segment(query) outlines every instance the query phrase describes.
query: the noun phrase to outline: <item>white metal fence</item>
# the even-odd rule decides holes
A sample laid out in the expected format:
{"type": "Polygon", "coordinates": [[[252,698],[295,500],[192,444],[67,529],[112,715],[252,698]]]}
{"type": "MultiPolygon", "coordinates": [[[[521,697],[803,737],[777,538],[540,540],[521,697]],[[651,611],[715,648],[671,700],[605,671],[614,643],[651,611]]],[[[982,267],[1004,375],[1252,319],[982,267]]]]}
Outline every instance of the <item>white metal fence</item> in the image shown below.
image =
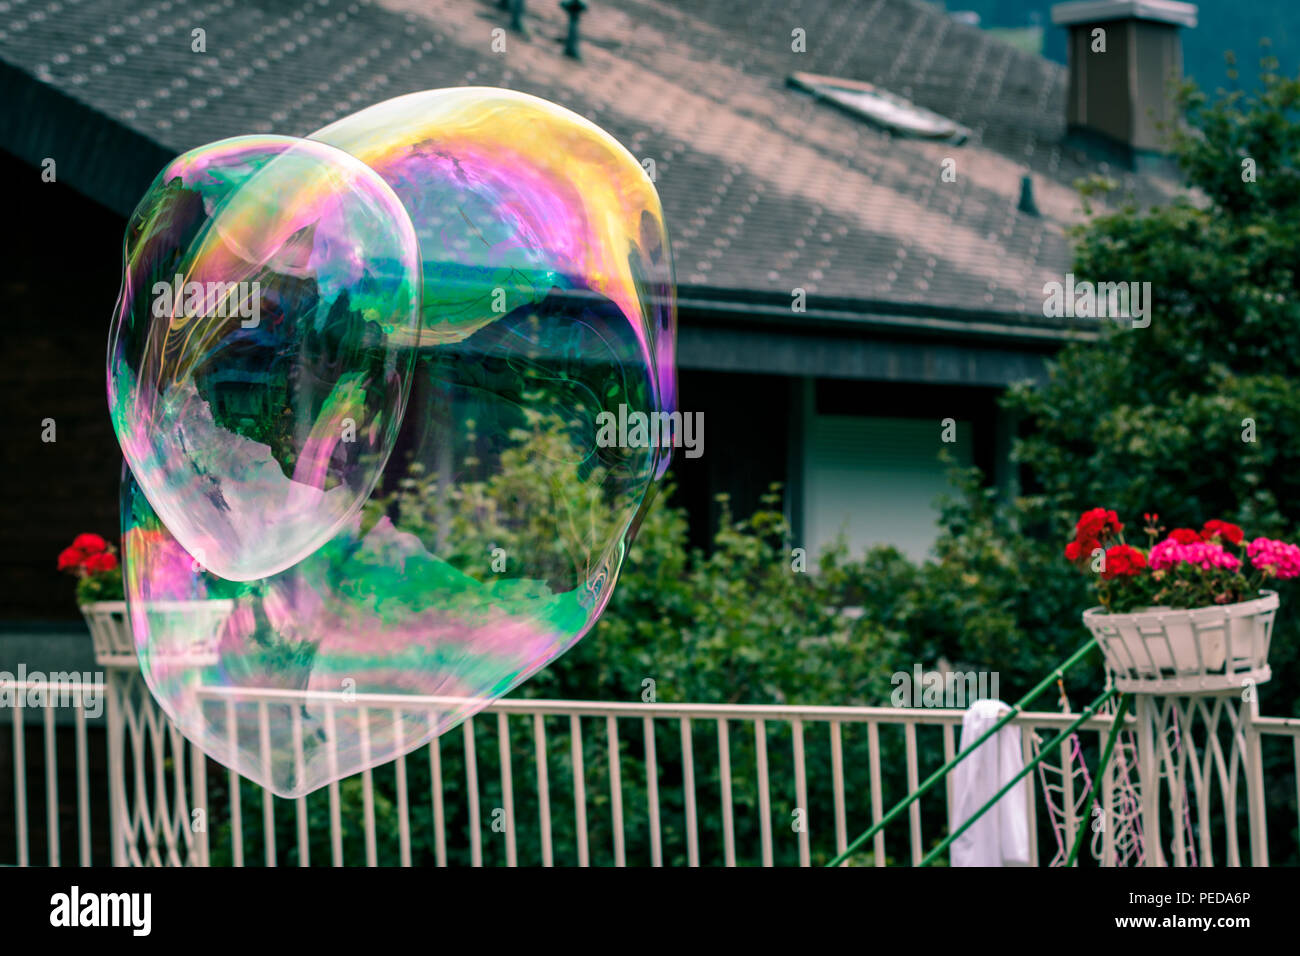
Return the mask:
{"type": "MultiPolygon", "coordinates": [[[[208,760],[158,711],[136,671],[110,671],[106,721],[89,720],[83,706],[44,694],[40,705],[9,708],[8,760],[0,749],[0,786],[9,791],[13,827],[0,818],[0,864],[233,865],[673,865],[810,865],[829,859],[956,751],[963,711],[942,709],[499,700],[452,732],[405,756],[297,800],[282,800],[208,760]]],[[[1172,840],[1167,853],[1149,851],[1145,863],[1239,863],[1237,816],[1250,804],[1248,861],[1267,864],[1269,842],[1262,810],[1266,764],[1275,787],[1282,772],[1300,808],[1300,719],[1261,718],[1243,704],[1241,718],[1188,755],[1168,743],[1142,745],[1135,762],[1175,777],[1164,825],[1172,840]],[[1205,785],[1218,777],[1218,803],[1205,785]]],[[[1089,720],[1047,769],[1030,777],[1028,807],[1033,865],[1062,861],[1061,835],[1073,836],[1086,780],[1077,756],[1093,769],[1112,718],[1101,714],[1089,720]]],[[[863,865],[916,862],[946,833],[951,778],[873,840],[852,862],[863,865]]],[[[1127,844],[1113,760],[1101,787],[1102,825],[1093,836],[1093,854],[1102,865],[1137,861],[1127,844]]],[[[1074,718],[1042,711],[1018,716],[1026,757],[1074,718]]],[[[354,706],[362,716],[420,707],[416,699],[357,696],[354,706]]],[[[1275,844],[1294,857],[1300,824],[1294,814],[1273,823],[1275,844]]],[[[19,690],[43,689],[30,681],[19,690]]]]}

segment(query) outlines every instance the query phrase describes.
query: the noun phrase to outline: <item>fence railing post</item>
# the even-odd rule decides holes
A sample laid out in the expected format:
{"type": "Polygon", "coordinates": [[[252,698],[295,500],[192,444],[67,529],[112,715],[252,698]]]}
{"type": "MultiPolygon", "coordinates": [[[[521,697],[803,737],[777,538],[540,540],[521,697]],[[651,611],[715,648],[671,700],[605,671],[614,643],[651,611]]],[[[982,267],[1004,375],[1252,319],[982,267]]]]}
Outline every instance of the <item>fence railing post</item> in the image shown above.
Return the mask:
{"type": "Polygon", "coordinates": [[[1144,865],[1149,867],[1164,866],[1165,862],[1160,839],[1159,794],[1161,781],[1159,771],[1160,765],[1155,738],[1155,715],[1153,711],[1158,704],[1150,695],[1138,694],[1136,698],[1139,779],[1140,783],[1142,832],[1145,846],[1144,865]]]}
{"type": "Polygon", "coordinates": [[[106,668],[107,706],[107,739],[110,824],[109,828],[112,866],[127,866],[126,840],[130,827],[126,819],[124,741],[124,723],[122,709],[129,679],[120,668],[106,668]]]}
{"type": "Polygon", "coordinates": [[[191,764],[191,819],[190,823],[193,859],[192,866],[205,867],[210,866],[210,853],[209,832],[210,822],[207,795],[206,766],[206,756],[198,745],[191,742],[188,746],[191,764]],[[199,811],[200,827],[195,828],[194,811],[199,811]]]}
{"type": "Polygon", "coordinates": [[[1255,722],[1259,715],[1257,693],[1252,693],[1241,709],[1242,715],[1242,729],[1245,740],[1246,779],[1252,866],[1269,866],[1264,793],[1264,782],[1261,735],[1255,722]]]}

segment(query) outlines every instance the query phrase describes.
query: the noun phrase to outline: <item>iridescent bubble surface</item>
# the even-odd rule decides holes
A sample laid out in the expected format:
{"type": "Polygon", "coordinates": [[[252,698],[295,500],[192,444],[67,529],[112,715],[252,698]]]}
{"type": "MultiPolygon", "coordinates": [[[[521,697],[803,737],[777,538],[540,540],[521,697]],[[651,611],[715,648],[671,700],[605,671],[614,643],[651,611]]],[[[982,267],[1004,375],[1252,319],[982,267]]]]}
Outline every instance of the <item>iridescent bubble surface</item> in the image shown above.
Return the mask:
{"type": "MultiPolygon", "coordinates": [[[[675,294],[662,210],[653,183],[634,157],[598,126],[566,109],[530,95],[502,89],[469,87],[413,93],[377,104],[321,129],[309,137],[345,149],[376,171],[397,193],[415,225],[423,257],[424,305],[422,344],[455,343],[500,318],[565,293],[614,308],[628,327],[616,343],[619,359],[644,366],[659,409],[675,409],[675,294]]],[[[586,326],[579,306],[574,305],[567,325],[586,326]]],[[[583,346],[565,346],[572,357],[583,346]]]]}
{"type": "Polygon", "coordinates": [[[422,282],[420,322],[399,336],[398,366],[411,368],[410,398],[382,476],[359,512],[351,514],[327,541],[288,567],[236,582],[197,565],[171,523],[129,475],[123,488],[124,560],[132,622],[145,678],[166,711],[208,754],[284,796],[296,796],[420,746],[526,680],[584,636],[605,608],[639,520],[670,457],[664,441],[609,440],[608,421],[675,411],[675,309],[672,270],[662,212],[654,187],[636,159],[598,127],[559,106],[509,91],[471,88],[421,93],[383,103],[334,124],[314,136],[356,156],[389,185],[404,207],[418,239],[422,282]]]}
{"type": "Polygon", "coordinates": [[[254,579],[289,567],[326,542],[364,503],[390,455],[409,393],[414,358],[406,346],[419,332],[419,271],[417,245],[409,219],[392,191],[375,173],[345,153],[314,142],[270,135],[220,141],[184,154],[161,171],[127,225],[124,281],[110,334],[108,361],[109,405],[123,453],[154,507],[180,542],[207,567],[232,580],[254,579]]]}

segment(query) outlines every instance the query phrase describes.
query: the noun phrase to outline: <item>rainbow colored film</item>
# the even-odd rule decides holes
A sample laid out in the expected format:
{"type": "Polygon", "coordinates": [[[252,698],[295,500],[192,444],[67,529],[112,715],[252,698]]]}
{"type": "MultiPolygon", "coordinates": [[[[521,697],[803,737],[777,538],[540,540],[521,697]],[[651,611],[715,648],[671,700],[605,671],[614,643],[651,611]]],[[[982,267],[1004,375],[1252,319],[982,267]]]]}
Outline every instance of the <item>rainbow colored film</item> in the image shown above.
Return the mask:
{"type": "Polygon", "coordinates": [[[114,424],[127,462],[168,527],[203,565],[230,579],[248,580],[286,569],[319,547],[364,505],[391,452],[410,390],[413,356],[405,344],[419,334],[419,272],[417,242],[401,204],[381,178],[348,154],[321,144],[281,137],[239,137],[196,149],[167,165],[127,224],[123,287],[109,340],[108,389],[114,424]]]}
{"type": "Polygon", "coordinates": [[[420,746],[526,680],[584,636],[606,605],[651,489],[669,462],[664,444],[603,442],[601,420],[675,410],[675,310],[671,261],[658,195],[639,163],[599,127],[551,103],[506,90],[469,88],[413,94],[373,106],[301,140],[253,136],[211,145],[178,158],[155,182],[128,227],[126,277],[109,353],[109,401],[127,462],[122,497],[124,563],[131,617],[143,674],[165,711],[206,753],[283,796],[296,796],[420,746]],[[259,322],[227,304],[224,316],[152,301],[165,276],[177,287],[259,290],[259,322]]]}

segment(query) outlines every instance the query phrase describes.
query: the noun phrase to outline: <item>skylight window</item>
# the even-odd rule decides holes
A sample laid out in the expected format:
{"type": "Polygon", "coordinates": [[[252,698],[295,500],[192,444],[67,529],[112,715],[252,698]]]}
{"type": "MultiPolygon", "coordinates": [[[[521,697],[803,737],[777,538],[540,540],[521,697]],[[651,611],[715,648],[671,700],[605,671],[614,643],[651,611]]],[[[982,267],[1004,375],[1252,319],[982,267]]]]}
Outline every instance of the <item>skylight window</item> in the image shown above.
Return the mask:
{"type": "Polygon", "coordinates": [[[969,136],[971,131],[952,120],[917,105],[898,95],[865,82],[805,73],[795,73],[788,78],[787,84],[828,102],[856,116],[897,135],[962,144],[969,136]]]}

